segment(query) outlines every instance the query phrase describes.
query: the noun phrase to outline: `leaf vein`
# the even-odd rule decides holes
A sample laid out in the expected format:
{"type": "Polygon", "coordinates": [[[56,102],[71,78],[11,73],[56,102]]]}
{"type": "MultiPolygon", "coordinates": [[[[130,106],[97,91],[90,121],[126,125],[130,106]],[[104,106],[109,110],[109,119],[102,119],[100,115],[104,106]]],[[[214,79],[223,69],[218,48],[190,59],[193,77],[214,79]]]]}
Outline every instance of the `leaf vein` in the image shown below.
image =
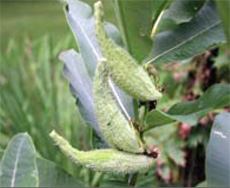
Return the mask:
{"type": "Polygon", "coordinates": [[[202,30],[196,34],[192,36],[189,38],[187,39],[189,40],[185,40],[180,43],[176,45],[172,48],[167,50],[164,52],[160,54],[154,58],[148,61],[146,64],[149,64],[155,61],[168,53],[179,47],[180,47],[186,43],[189,42],[195,38],[201,35],[207,31],[211,29],[221,23],[221,21],[219,21],[209,27],[203,30],[202,30]]]}
{"type": "Polygon", "coordinates": [[[18,165],[18,164],[20,156],[20,152],[23,144],[25,140],[25,136],[20,143],[18,149],[17,148],[16,158],[14,166],[14,169],[12,175],[11,187],[14,187],[15,185],[15,181],[18,165]]]}

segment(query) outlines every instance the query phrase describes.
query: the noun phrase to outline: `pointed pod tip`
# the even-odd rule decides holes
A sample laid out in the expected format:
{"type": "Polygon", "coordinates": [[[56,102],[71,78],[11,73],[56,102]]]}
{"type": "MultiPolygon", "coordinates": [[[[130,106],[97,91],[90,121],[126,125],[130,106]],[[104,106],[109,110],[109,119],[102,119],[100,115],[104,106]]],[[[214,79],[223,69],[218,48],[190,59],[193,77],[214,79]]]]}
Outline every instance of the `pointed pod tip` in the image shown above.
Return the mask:
{"type": "Polygon", "coordinates": [[[94,3],[95,16],[96,20],[99,19],[103,19],[103,13],[104,15],[103,10],[103,6],[101,1],[96,1],[98,2],[94,3]]]}
{"type": "Polygon", "coordinates": [[[102,6],[102,2],[100,0],[96,2],[95,1],[94,6],[96,8],[101,8],[102,6]]]}
{"type": "Polygon", "coordinates": [[[49,133],[49,136],[56,142],[57,141],[57,137],[61,137],[55,132],[57,131],[53,130],[49,133]]]}
{"type": "Polygon", "coordinates": [[[157,100],[161,98],[163,97],[161,96],[163,96],[161,92],[157,91],[155,94],[156,101],[157,100]]]}

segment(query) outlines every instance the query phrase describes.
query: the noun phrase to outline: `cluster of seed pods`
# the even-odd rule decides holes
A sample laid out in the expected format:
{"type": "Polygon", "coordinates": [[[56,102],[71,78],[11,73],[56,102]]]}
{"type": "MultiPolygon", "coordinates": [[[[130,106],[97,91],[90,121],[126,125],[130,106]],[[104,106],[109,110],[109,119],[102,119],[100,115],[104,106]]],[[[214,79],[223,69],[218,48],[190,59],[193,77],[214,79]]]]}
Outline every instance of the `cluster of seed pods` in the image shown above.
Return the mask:
{"type": "Polygon", "coordinates": [[[115,174],[127,174],[141,172],[146,172],[155,162],[154,157],[148,156],[144,154],[144,147],[139,134],[131,122],[124,117],[115,100],[109,84],[109,77],[116,83],[115,84],[134,98],[141,100],[156,100],[163,96],[155,87],[146,71],[131,57],[129,53],[117,45],[106,35],[103,24],[103,10],[101,2],[97,2],[94,6],[95,10],[95,22],[96,34],[105,60],[99,61],[94,78],[94,98],[95,110],[100,128],[111,149],[103,149],[83,152],[73,148],[66,140],[53,131],[50,135],[53,140],[60,148],[65,155],[73,160],[77,164],[83,165],[84,167],[99,171],[115,174]]]}

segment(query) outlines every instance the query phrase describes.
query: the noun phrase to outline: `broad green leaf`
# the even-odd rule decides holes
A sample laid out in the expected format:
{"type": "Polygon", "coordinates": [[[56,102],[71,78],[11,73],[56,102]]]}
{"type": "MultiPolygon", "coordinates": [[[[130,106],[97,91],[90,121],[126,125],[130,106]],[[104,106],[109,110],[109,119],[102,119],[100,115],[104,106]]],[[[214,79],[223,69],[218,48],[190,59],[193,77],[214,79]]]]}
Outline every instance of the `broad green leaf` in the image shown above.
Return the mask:
{"type": "Polygon", "coordinates": [[[153,15],[160,6],[164,1],[141,0],[143,1],[137,0],[128,1],[120,0],[114,0],[114,7],[115,11],[118,21],[124,42],[128,50],[133,56],[135,58],[140,62],[146,57],[152,46],[152,42],[150,36],[153,19],[153,15]]]}
{"type": "Polygon", "coordinates": [[[230,130],[229,126],[230,118],[230,113],[224,112],[223,112],[215,118],[215,119],[211,132],[210,140],[207,148],[206,155],[206,173],[207,183],[208,187],[230,187],[230,149],[229,145],[230,141],[230,130]]]}
{"type": "Polygon", "coordinates": [[[171,4],[170,8],[166,10],[162,19],[169,19],[176,23],[174,24],[179,24],[191,21],[191,20],[199,11],[203,6],[205,4],[205,0],[192,0],[194,1],[188,0],[178,0],[171,4]]]}
{"type": "Polygon", "coordinates": [[[31,137],[26,133],[19,133],[11,140],[4,153],[3,156],[0,156],[1,161],[0,172],[0,186],[3,187],[38,187],[36,186],[43,187],[82,187],[82,184],[51,161],[46,160],[37,156],[31,137]]]}
{"type": "Polygon", "coordinates": [[[39,174],[39,187],[83,187],[83,184],[79,181],[76,180],[70,175],[59,167],[54,163],[45,159],[41,158],[36,158],[37,166],[39,174]]]}
{"type": "Polygon", "coordinates": [[[175,121],[181,121],[191,125],[196,125],[200,119],[204,116],[209,112],[215,110],[213,109],[218,109],[228,105],[230,105],[230,85],[228,84],[216,84],[211,87],[198,99],[193,101],[181,102],[174,105],[166,112],[165,112],[158,110],[154,110],[149,112],[146,117],[145,121],[146,127],[147,130],[157,126],[159,126],[171,123],[175,121]]]}
{"type": "Polygon", "coordinates": [[[192,56],[203,53],[204,51],[209,49],[217,45],[226,42],[225,38],[220,20],[213,1],[208,1],[202,8],[199,12],[190,22],[181,24],[176,27],[176,28],[162,32],[161,32],[154,37],[154,45],[147,60],[147,63],[151,63],[155,64],[162,63],[169,63],[173,61],[177,61],[186,59],[192,56]]]}
{"type": "Polygon", "coordinates": [[[167,9],[162,13],[163,15],[159,22],[157,30],[159,31],[157,32],[162,32],[162,31],[174,28],[178,25],[184,23],[191,21],[193,18],[200,10],[203,6],[205,4],[206,0],[178,0],[174,2],[173,2],[168,9],[167,9]]]}
{"type": "Polygon", "coordinates": [[[230,16],[230,1],[228,0],[217,0],[214,2],[216,2],[219,14],[222,20],[225,31],[228,41],[229,44],[230,42],[229,42],[230,40],[230,18],[229,20],[230,16]]]}
{"type": "Polygon", "coordinates": [[[31,140],[30,136],[26,133],[19,133],[14,137],[8,145],[2,158],[0,168],[0,187],[34,187],[38,186],[38,172],[34,157],[35,155],[35,151],[32,140],[31,140]]]}
{"type": "Polygon", "coordinates": [[[171,116],[164,112],[160,110],[156,109],[157,110],[153,110],[149,112],[146,116],[145,122],[147,129],[153,128],[159,126],[168,124],[173,122],[174,120],[171,116]]]}

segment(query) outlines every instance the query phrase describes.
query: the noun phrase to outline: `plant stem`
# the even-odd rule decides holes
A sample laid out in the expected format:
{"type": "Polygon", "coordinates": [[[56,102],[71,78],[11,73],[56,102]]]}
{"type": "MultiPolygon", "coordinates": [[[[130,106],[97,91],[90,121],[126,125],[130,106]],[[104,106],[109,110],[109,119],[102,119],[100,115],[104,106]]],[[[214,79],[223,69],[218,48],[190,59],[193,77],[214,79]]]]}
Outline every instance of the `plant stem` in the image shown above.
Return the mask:
{"type": "Polygon", "coordinates": [[[196,150],[195,148],[192,152],[191,161],[191,166],[188,176],[187,186],[190,187],[191,187],[192,182],[193,172],[195,164],[196,156],[196,150]]]}
{"type": "Polygon", "coordinates": [[[114,8],[116,17],[118,21],[118,26],[121,32],[120,31],[121,35],[121,36],[127,50],[131,53],[131,47],[127,38],[127,31],[125,27],[124,26],[126,25],[121,4],[122,3],[118,0],[113,0],[114,8]]]}
{"type": "Polygon", "coordinates": [[[138,105],[138,101],[135,99],[133,99],[133,103],[134,113],[135,120],[139,122],[139,116],[138,105]]]}
{"type": "MultiPolygon", "coordinates": [[[[133,98],[133,102],[134,114],[135,120],[139,122],[139,117],[138,104],[138,100],[134,99],[133,98]]],[[[138,173],[133,173],[135,174],[131,174],[129,177],[128,181],[129,185],[132,185],[130,186],[135,187],[136,181],[137,183],[138,173]]]]}
{"type": "Polygon", "coordinates": [[[146,116],[149,110],[150,103],[148,102],[147,101],[145,105],[144,118],[146,116]]]}
{"type": "Polygon", "coordinates": [[[100,181],[103,176],[103,173],[99,172],[98,172],[94,174],[91,185],[93,187],[98,187],[100,181]]]}
{"type": "Polygon", "coordinates": [[[129,184],[130,185],[134,187],[135,187],[138,177],[138,173],[133,173],[135,174],[131,174],[128,182],[129,184]]]}

